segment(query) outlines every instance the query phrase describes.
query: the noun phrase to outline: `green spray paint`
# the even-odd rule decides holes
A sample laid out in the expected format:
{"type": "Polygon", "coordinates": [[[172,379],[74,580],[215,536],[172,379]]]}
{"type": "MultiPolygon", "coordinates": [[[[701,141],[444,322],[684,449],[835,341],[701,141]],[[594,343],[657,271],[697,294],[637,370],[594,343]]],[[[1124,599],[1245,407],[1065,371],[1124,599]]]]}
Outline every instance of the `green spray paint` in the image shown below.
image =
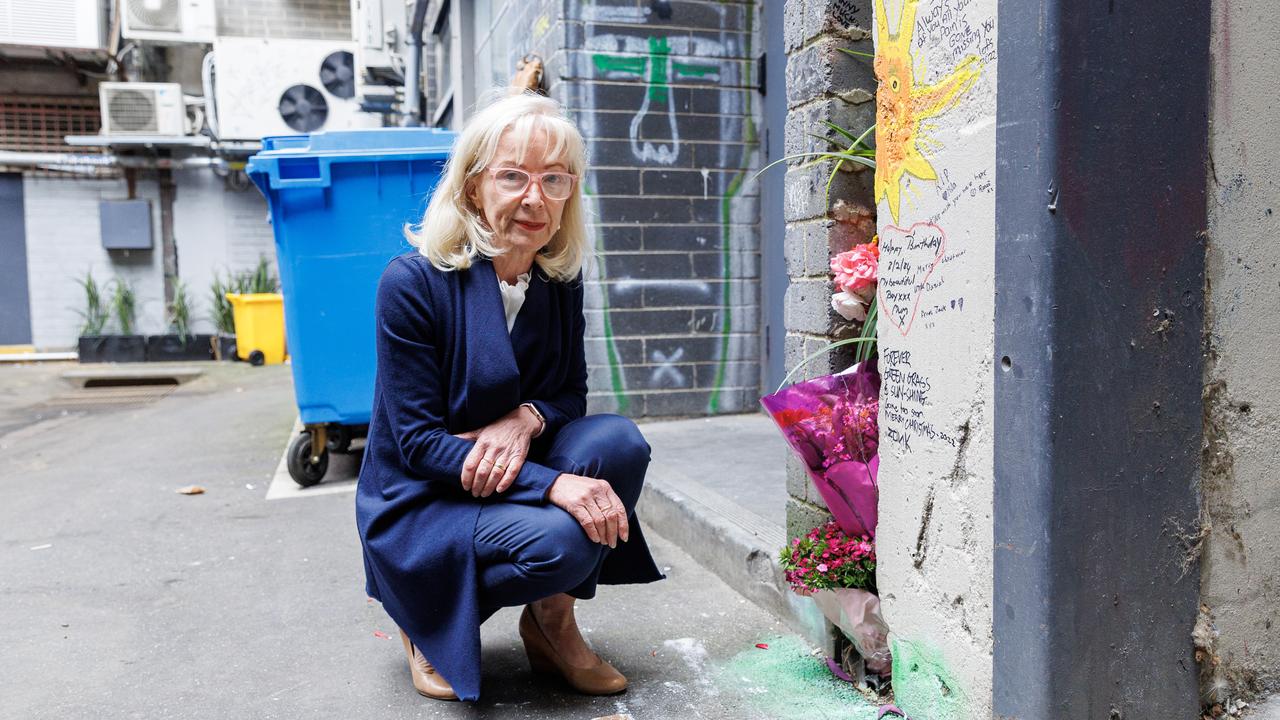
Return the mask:
{"type": "Polygon", "coordinates": [[[666,36],[660,38],[649,36],[648,41],[651,60],[649,67],[648,88],[650,100],[656,102],[668,102],[668,57],[670,53],[670,46],[666,36]]]}
{"type": "MultiPolygon", "coordinates": [[[[669,84],[672,76],[704,80],[720,71],[718,64],[676,62],[670,59],[671,47],[667,37],[649,36],[647,57],[624,56],[601,53],[592,55],[592,62],[598,72],[627,74],[645,78],[648,102],[667,103],[670,98],[669,84]]],[[[722,241],[721,246],[722,273],[721,318],[719,357],[708,403],[708,413],[719,413],[721,403],[720,397],[725,378],[732,321],[731,290],[731,201],[738,195],[746,178],[746,170],[740,170],[732,178],[721,201],[720,213],[722,241]]],[[[616,364],[616,351],[611,335],[607,297],[604,304],[605,327],[615,394],[619,399],[620,408],[626,407],[621,371],[616,364]]],[[[751,116],[753,91],[743,90],[746,110],[745,146],[738,166],[745,166],[758,144],[755,125],[751,116]]],[[[751,31],[753,24],[753,6],[746,7],[746,30],[751,31]]],[[[747,63],[745,85],[750,87],[752,68],[747,63]]],[[[746,53],[750,57],[751,43],[749,33],[746,42],[746,53]]],[[[602,251],[597,238],[597,252],[602,251]]]]}
{"type": "Polygon", "coordinates": [[[646,82],[649,99],[654,102],[667,102],[668,98],[670,79],[672,75],[699,79],[719,72],[719,66],[714,64],[698,63],[686,63],[669,61],[671,50],[668,38],[651,36],[648,39],[649,56],[645,57],[615,55],[600,53],[592,55],[593,64],[598,72],[606,73],[613,72],[645,77],[647,72],[646,82]]]}
{"type": "Polygon", "coordinates": [[[739,697],[751,709],[744,717],[784,720],[872,720],[878,710],[848,683],[835,679],[822,658],[812,655],[808,646],[795,636],[781,636],[764,639],[767,649],[753,647],[733,657],[716,673],[716,683],[725,695],[739,697]]]}
{"type": "Polygon", "coordinates": [[[896,704],[914,718],[930,720],[951,720],[966,717],[969,704],[966,694],[960,683],[948,669],[941,651],[927,644],[908,641],[898,638],[891,638],[893,658],[892,676],[896,704]]]}
{"type": "MultiPolygon", "coordinates": [[[[732,328],[731,289],[732,270],[730,241],[731,201],[740,190],[746,176],[746,170],[741,170],[733,178],[721,202],[722,262],[722,319],[719,358],[712,389],[708,402],[708,414],[717,414],[720,408],[720,395],[723,385],[729,350],[730,333],[732,328]]],[[[745,167],[758,142],[752,111],[753,91],[748,90],[743,93],[745,101],[745,130],[743,154],[739,162],[739,167],[745,167]]],[[[750,58],[752,47],[750,33],[753,27],[753,3],[746,6],[746,40],[745,55],[750,58]]],[[[752,82],[752,68],[748,63],[745,68],[745,85],[750,87],[752,82]]]]}
{"type": "MultiPolygon", "coordinates": [[[[625,385],[622,375],[621,364],[618,358],[615,339],[612,331],[607,287],[603,282],[599,282],[602,300],[603,329],[610,373],[611,386],[617,405],[617,413],[625,414],[629,406],[629,398],[625,393],[625,385]]],[[[598,258],[603,251],[601,243],[602,233],[595,233],[595,251],[598,258]]],[[[594,192],[583,184],[582,189],[583,195],[589,198],[594,197],[594,192]]]]}

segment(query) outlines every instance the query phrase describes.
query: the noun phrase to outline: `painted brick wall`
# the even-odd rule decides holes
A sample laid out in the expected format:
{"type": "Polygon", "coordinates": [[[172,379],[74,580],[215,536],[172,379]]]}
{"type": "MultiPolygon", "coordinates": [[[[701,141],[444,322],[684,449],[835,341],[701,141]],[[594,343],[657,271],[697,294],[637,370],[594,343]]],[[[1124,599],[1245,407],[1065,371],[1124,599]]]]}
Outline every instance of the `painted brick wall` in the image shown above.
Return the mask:
{"type": "MultiPolygon", "coordinates": [[[[96,180],[24,176],[24,199],[33,344],[42,349],[74,348],[82,321],[76,310],[83,310],[83,292],[77,281],[91,270],[99,286],[115,276],[131,282],[139,298],[137,325],[141,334],[165,331],[158,195],[155,180],[144,174],[137,181],[137,197],[152,200],[153,251],[109,252],[102,248],[99,221],[99,201],[128,197],[124,180],[96,180]]],[[[222,181],[206,170],[176,171],[177,192],[174,213],[179,272],[193,299],[194,331],[211,332],[209,286],[215,272],[224,274],[252,268],[265,256],[274,267],[275,253],[271,226],[266,221],[266,202],[254,188],[239,192],[225,190],[222,181]]]]}
{"type": "Polygon", "coordinates": [[[217,0],[216,8],[218,35],[225,36],[350,40],[352,36],[350,0],[217,0]]]}
{"type": "Polygon", "coordinates": [[[566,105],[587,138],[591,170],[583,184],[590,212],[595,257],[587,269],[587,342],[592,412],[613,411],[635,416],[697,415],[755,410],[760,392],[761,354],[759,187],[751,176],[762,165],[758,139],[761,117],[756,61],[761,49],[758,2],[671,2],[669,14],[651,9],[649,2],[566,2],[494,3],[489,54],[476,60],[493,77],[509,77],[519,57],[535,51],[545,60],[549,94],[566,105]]]}
{"type": "Polygon", "coordinates": [[[99,221],[99,201],[127,198],[127,189],[124,180],[105,180],[50,178],[26,175],[24,179],[24,218],[26,225],[28,272],[33,344],[40,349],[67,349],[75,346],[82,320],[77,311],[84,308],[84,294],[77,281],[91,271],[100,288],[111,278],[118,277],[132,285],[138,297],[137,332],[157,332],[163,329],[163,290],[161,258],[158,193],[154,182],[141,181],[137,185],[137,197],[151,200],[155,249],[148,251],[107,251],[102,248],[99,221]]]}
{"type": "MultiPolygon", "coordinates": [[[[841,170],[826,191],[832,165],[825,164],[804,168],[799,160],[791,162],[785,181],[785,247],[790,283],[786,297],[786,365],[789,369],[836,338],[849,336],[854,330],[829,307],[832,290],[829,268],[830,256],[870,239],[875,230],[871,188],[873,173],[862,169],[841,170]]],[[[835,136],[822,123],[826,120],[858,134],[875,122],[875,83],[869,61],[839,52],[840,47],[871,53],[871,0],[787,0],[785,18],[787,117],[784,143],[788,155],[831,149],[830,145],[812,136],[835,136]]],[[[827,519],[825,505],[800,464],[788,458],[788,535],[798,535],[827,519]]],[[[814,377],[845,369],[851,362],[850,353],[838,351],[812,361],[803,372],[806,377],[814,377]]]]}

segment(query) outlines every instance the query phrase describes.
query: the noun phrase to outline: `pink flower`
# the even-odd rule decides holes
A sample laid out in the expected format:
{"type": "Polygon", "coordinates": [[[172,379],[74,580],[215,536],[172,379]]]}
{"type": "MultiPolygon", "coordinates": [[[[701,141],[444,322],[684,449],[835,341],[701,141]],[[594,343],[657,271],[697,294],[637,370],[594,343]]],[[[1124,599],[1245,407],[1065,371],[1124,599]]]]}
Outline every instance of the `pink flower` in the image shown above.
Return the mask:
{"type": "Polygon", "coordinates": [[[835,284],[838,290],[863,296],[861,292],[877,282],[878,274],[878,262],[879,250],[876,245],[868,243],[856,246],[850,251],[840,253],[833,257],[830,264],[831,270],[835,277],[835,284]]]}
{"type": "Polygon", "coordinates": [[[826,563],[820,563],[817,567],[818,572],[823,573],[827,572],[829,568],[826,563]]]}

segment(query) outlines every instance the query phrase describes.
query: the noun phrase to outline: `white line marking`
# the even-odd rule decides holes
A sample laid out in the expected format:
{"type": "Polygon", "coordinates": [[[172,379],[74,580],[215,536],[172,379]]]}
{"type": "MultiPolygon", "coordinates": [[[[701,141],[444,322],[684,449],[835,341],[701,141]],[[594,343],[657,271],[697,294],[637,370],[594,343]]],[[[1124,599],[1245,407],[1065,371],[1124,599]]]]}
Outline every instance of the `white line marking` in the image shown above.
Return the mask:
{"type": "MultiPolygon", "coordinates": [[[[355,492],[362,453],[342,454],[329,453],[329,467],[323,480],[317,485],[307,488],[301,487],[293,480],[288,471],[287,464],[288,441],[285,447],[266,493],[265,500],[295,499],[342,493],[355,492]]],[[[303,429],[300,419],[296,421],[288,439],[289,443],[303,429]]]]}

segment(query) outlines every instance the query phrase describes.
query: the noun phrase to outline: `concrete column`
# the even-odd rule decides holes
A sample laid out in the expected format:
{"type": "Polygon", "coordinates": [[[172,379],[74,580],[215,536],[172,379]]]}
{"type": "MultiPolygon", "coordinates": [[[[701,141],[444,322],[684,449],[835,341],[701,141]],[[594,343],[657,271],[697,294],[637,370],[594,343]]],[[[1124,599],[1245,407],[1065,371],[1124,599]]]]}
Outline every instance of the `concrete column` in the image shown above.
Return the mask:
{"type": "Polygon", "coordinates": [[[1280,499],[1280,445],[1275,442],[1280,416],[1280,364],[1276,364],[1275,338],[1280,335],[1280,171],[1280,135],[1274,131],[1280,112],[1274,99],[1280,95],[1280,49],[1272,26],[1273,4],[1267,0],[1217,0],[1213,3],[1211,113],[1206,284],[1202,525],[1187,545],[1203,550],[1201,570],[1204,629],[1216,632],[1197,633],[1196,644],[1204,653],[1202,696],[1206,705],[1250,698],[1256,693],[1280,692],[1280,499]]]}
{"type": "Polygon", "coordinates": [[[877,539],[879,584],[894,655],[894,687],[899,705],[914,717],[936,720],[991,717],[992,650],[992,571],[993,363],[995,284],[997,34],[995,0],[973,0],[959,9],[945,0],[878,0],[875,28],[878,86],[876,199],[880,240],[879,333],[881,375],[880,515],[877,539]]]}
{"type": "Polygon", "coordinates": [[[994,529],[994,713],[1000,717],[1057,719],[1100,718],[1186,718],[1198,716],[1197,675],[1190,638],[1199,597],[1194,554],[1188,554],[1182,538],[1195,533],[1201,435],[1202,337],[1208,72],[1209,4],[1190,0],[1161,3],[1034,3],[1000,1],[1000,75],[997,142],[994,529]]]}

